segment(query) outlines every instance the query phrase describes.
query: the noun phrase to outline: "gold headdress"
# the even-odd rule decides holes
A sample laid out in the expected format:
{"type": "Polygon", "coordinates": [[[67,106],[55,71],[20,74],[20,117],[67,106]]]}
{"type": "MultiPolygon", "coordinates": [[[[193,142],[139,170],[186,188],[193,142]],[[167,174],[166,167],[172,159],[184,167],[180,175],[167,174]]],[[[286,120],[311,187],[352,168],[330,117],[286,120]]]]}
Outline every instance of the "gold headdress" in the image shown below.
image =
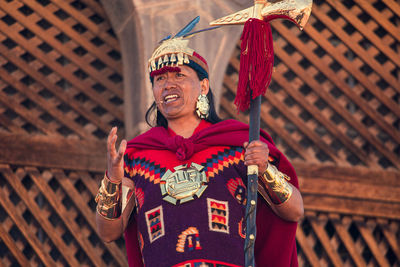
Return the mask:
{"type": "Polygon", "coordinates": [[[208,78],[209,69],[206,60],[202,57],[194,50],[188,46],[189,38],[195,34],[204,31],[213,29],[218,27],[213,27],[190,33],[190,32],[199,21],[200,17],[199,16],[194,19],[173,37],[170,35],[163,39],[153,52],[151,57],[148,62],[148,68],[151,78],[160,71],[178,67],[185,64],[190,66],[198,72],[202,72],[208,78]]]}

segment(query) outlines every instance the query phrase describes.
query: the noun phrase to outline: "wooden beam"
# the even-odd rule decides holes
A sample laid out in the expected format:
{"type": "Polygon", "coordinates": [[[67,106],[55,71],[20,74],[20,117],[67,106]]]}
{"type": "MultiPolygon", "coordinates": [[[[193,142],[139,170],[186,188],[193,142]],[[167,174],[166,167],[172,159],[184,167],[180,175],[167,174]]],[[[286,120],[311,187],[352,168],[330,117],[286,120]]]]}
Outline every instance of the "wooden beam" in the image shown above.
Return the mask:
{"type": "Polygon", "coordinates": [[[303,193],[304,208],[307,210],[323,212],[356,215],[370,217],[379,217],[400,220],[400,203],[395,203],[381,202],[373,201],[365,199],[361,200],[341,197],[332,197],[323,195],[307,194],[303,193]]]}
{"type": "Polygon", "coordinates": [[[294,165],[299,178],[300,190],[302,192],[305,208],[307,210],[322,211],[365,216],[400,219],[400,171],[371,170],[371,169],[359,167],[345,167],[317,165],[307,165],[303,163],[295,162],[294,165]]]}
{"type": "Polygon", "coordinates": [[[106,143],[100,141],[92,140],[89,142],[56,137],[5,134],[0,133],[0,162],[4,163],[28,166],[39,166],[53,168],[94,171],[103,172],[106,167],[106,143]]]}
{"type": "Polygon", "coordinates": [[[312,178],[305,179],[300,176],[299,181],[302,194],[319,195],[325,197],[331,197],[346,198],[350,199],[391,203],[395,203],[400,204],[400,186],[396,187],[384,185],[376,185],[372,186],[361,182],[330,180],[332,179],[312,178]]]}
{"type": "Polygon", "coordinates": [[[400,187],[400,170],[392,170],[375,169],[364,167],[341,167],[333,165],[309,164],[304,162],[294,161],[293,164],[296,171],[297,175],[306,179],[317,178],[322,178],[331,180],[359,182],[372,185],[385,185],[389,186],[400,187]]]}

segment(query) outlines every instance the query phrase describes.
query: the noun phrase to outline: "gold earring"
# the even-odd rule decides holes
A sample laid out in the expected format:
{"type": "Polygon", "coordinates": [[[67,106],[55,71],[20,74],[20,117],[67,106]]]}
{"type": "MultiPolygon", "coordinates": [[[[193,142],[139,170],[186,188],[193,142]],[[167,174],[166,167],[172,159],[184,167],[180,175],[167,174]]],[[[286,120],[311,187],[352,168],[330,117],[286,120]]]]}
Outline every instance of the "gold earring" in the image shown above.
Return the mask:
{"type": "Polygon", "coordinates": [[[204,94],[200,94],[198,97],[198,99],[196,105],[196,112],[199,118],[202,119],[206,119],[209,115],[209,111],[210,107],[208,99],[206,95],[204,94]]]}

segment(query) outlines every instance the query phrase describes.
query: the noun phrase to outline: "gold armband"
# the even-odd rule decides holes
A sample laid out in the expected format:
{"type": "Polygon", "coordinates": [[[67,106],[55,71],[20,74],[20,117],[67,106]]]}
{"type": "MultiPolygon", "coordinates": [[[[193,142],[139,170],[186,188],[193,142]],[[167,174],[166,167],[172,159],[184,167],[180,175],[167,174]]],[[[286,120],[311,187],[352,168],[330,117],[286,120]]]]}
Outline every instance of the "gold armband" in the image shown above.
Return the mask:
{"type": "Polygon", "coordinates": [[[97,208],[96,209],[98,213],[102,216],[107,219],[115,219],[121,216],[121,211],[121,182],[117,183],[111,182],[106,174],[101,183],[101,185],[96,196],[95,200],[97,204],[97,208]]]}
{"type": "Polygon", "coordinates": [[[287,182],[291,179],[288,176],[281,172],[273,165],[270,162],[265,172],[261,175],[259,177],[261,184],[265,190],[271,200],[276,206],[285,202],[291,197],[293,190],[292,186],[287,182]]]}

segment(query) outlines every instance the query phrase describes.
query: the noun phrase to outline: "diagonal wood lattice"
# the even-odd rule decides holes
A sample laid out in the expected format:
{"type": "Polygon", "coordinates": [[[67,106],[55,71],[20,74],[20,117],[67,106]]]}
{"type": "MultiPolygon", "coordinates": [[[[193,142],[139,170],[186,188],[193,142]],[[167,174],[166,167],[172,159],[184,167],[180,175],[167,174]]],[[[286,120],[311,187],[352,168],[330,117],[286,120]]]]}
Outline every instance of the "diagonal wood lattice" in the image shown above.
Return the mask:
{"type": "MultiPolygon", "coordinates": [[[[262,127],[272,135],[278,146],[293,162],[298,173],[306,211],[297,231],[298,257],[300,266],[400,266],[400,134],[400,71],[400,0],[337,0],[315,1],[312,16],[303,33],[287,22],[274,22],[275,70],[272,83],[262,105],[262,127]]],[[[0,266],[128,266],[123,239],[110,244],[103,243],[96,233],[94,197],[104,170],[104,138],[113,124],[119,126],[120,137],[124,135],[122,72],[120,49],[101,4],[96,0],[2,0],[0,7],[0,266]]],[[[237,114],[233,101],[236,89],[239,54],[237,49],[232,57],[224,81],[224,90],[220,105],[220,115],[246,121],[247,115],[237,114]]]]}
{"type": "Polygon", "coordinates": [[[110,125],[122,126],[123,117],[122,112],[122,81],[119,45],[110,28],[100,4],[95,1],[90,1],[90,6],[83,1],[36,1],[23,0],[19,1],[2,1],[0,12],[0,70],[1,84],[0,124],[4,132],[37,134],[84,139],[103,139],[109,130],[110,125]]]}
{"type": "Polygon", "coordinates": [[[2,248],[1,261],[7,266],[12,266],[16,261],[22,266],[37,265],[41,263],[47,266],[65,265],[76,266],[127,266],[123,240],[106,245],[97,237],[94,214],[96,205],[93,199],[103,174],[93,174],[86,172],[71,172],[59,169],[39,169],[35,167],[12,167],[8,165],[0,165],[1,178],[0,205],[2,248]]]}

